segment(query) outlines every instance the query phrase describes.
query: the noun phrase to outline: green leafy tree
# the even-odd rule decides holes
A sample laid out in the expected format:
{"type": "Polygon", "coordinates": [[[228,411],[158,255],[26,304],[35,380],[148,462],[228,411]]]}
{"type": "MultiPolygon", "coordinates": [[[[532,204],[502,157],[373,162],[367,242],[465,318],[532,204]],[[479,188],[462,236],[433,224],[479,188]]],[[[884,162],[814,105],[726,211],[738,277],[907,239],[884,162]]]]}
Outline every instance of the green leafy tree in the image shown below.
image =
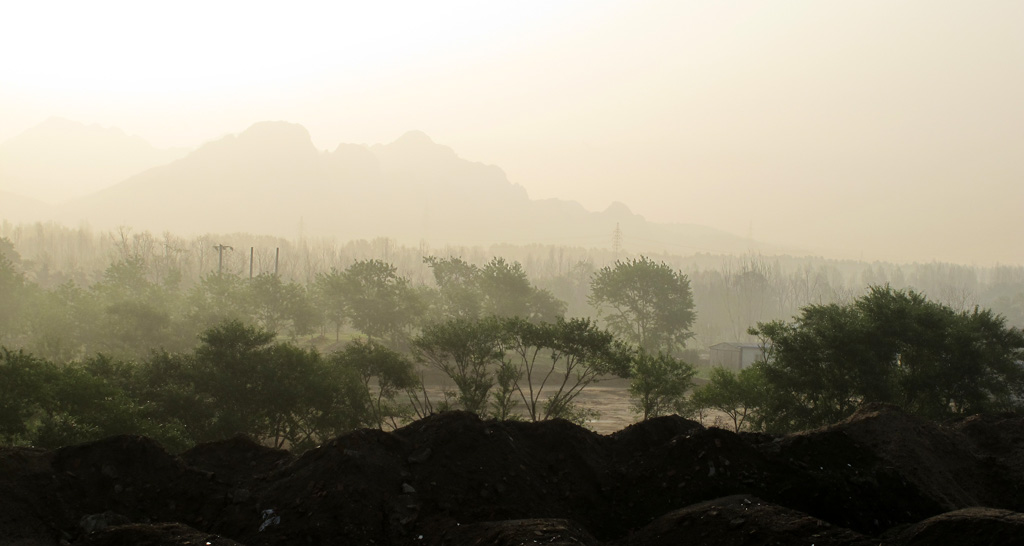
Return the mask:
{"type": "Polygon", "coordinates": [[[713,369],[708,383],[695,389],[690,400],[679,405],[688,408],[689,413],[701,413],[701,410],[713,410],[724,415],[731,421],[732,428],[736,433],[746,428],[760,428],[761,412],[764,406],[764,380],[759,366],[742,369],[737,373],[718,367],[713,369]]]}
{"type": "Polygon", "coordinates": [[[397,427],[397,421],[407,416],[407,410],[396,402],[396,397],[401,393],[415,388],[420,382],[414,372],[412,362],[404,355],[375,342],[364,342],[357,340],[350,343],[341,351],[332,354],[330,360],[332,365],[348,370],[358,378],[359,388],[356,398],[363,401],[368,416],[366,424],[382,429],[387,425],[397,427]]]}
{"type": "Polygon", "coordinates": [[[344,273],[332,267],[329,273],[318,273],[315,279],[313,288],[314,298],[314,304],[326,323],[332,325],[335,331],[335,341],[340,340],[340,333],[346,322],[348,314],[345,293],[346,286],[344,273]]]}
{"type": "Polygon", "coordinates": [[[691,329],[695,319],[694,303],[688,277],[664,263],[656,263],[646,257],[624,261],[616,261],[614,267],[606,266],[595,273],[591,285],[590,303],[605,317],[610,329],[627,341],[651,353],[662,351],[671,354],[685,346],[685,341],[692,336],[691,329]]]}
{"type": "Polygon", "coordinates": [[[506,360],[499,364],[495,372],[495,388],[491,393],[491,414],[495,419],[503,421],[510,420],[519,420],[519,415],[515,412],[518,402],[515,397],[518,391],[518,383],[522,376],[522,371],[512,362],[506,360]]]}
{"type": "Polygon", "coordinates": [[[140,357],[157,348],[163,347],[173,350],[181,349],[186,341],[180,338],[172,328],[172,295],[162,286],[152,282],[147,277],[147,267],[142,257],[129,257],[110,264],[103,274],[103,279],[90,288],[102,308],[101,327],[95,330],[87,344],[87,353],[101,352],[125,358],[140,357]]]}
{"type": "Polygon", "coordinates": [[[570,419],[582,424],[588,413],[576,405],[576,399],[586,387],[609,375],[624,377],[629,373],[630,350],[610,333],[601,329],[589,319],[558,319],[553,323],[534,323],[522,318],[517,317],[502,321],[502,342],[506,357],[506,365],[514,366],[515,372],[507,371],[510,376],[516,378],[515,385],[530,420],[535,421],[558,418],[570,419]]]}
{"type": "Polygon", "coordinates": [[[480,285],[481,269],[457,257],[439,258],[432,256],[427,256],[422,260],[431,268],[438,290],[438,302],[435,313],[440,321],[456,319],[473,320],[477,319],[482,315],[483,299],[480,285]]]}
{"type": "Polygon", "coordinates": [[[631,372],[630,393],[635,411],[641,414],[643,420],[667,414],[679,405],[685,398],[686,393],[693,385],[693,378],[696,372],[691,365],[664,353],[652,355],[640,350],[633,359],[631,372]]]}
{"type": "Polygon", "coordinates": [[[864,402],[895,403],[916,414],[934,418],[1019,407],[1024,391],[1024,369],[1019,364],[1024,356],[1024,333],[1006,326],[1003,318],[987,310],[958,312],[912,291],[895,290],[888,286],[872,286],[866,295],[847,305],[808,305],[792,323],[777,321],[759,324],[751,333],[760,336],[771,349],[767,361],[756,365],[764,375],[768,394],[763,414],[765,427],[771,430],[790,430],[818,426],[845,418],[864,402]]]}
{"type": "Polygon", "coordinates": [[[18,332],[22,323],[28,297],[27,288],[27,283],[22,272],[18,269],[17,264],[20,259],[9,240],[5,238],[0,238],[0,343],[10,343],[18,332]]]}
{"type": "Polygon", "coordinates": [[[223,273],[212,273],[205,276],[189,290],[186,299],[186,320],[192,327],[193,338],[202,332],[225,322],[232,321],[248,322],[253,315],[251,303],[249,300],[244,279],[235,274],[223,273]]]}
{"type": "Polygon", "coordinates": [[[51,448],[98,439],[116,434],[132,434],[145,435],[165,443],[170,450],[184,448],[181,432],[156,419],[151,406],[132,394],[135,383],[135,368],[133,364],[101,355],[97,355],[82,362],[60,367],[49,386],[49,396],[43,408],[43,414],[33,435],[35,445],[51,448]]]}
{"type": "Polygon", "coordinates": [[[50,387],[57,377],[57,367],[51,363],[20,351],[14,352],[4,347],[0,347],[0,385],[4,385],[0,390],[0,443],[7,445],[17,445],[25,442],[31,437],[33,421],[38,419],[51,396],[50,387]]]}
{"type": "Polygon", "coordinates": [[[531,312],[530,303],[535,289],[530,283],[528,278],[520,263],[516,262],[510,263],[499,257],[495,257],[482,268],[479,282],[481,290],[484,296],[483,311],[484,315],[491,315],[501,317],[519,317],[530,318],[531,312]]]}
{"type": "Polygon", "coordinates": [[[95,340],[100,334],[96,331],[103,327],[103,310],[98,299],[94,293],[83,289],[73,281],[68,281],[51,290],[36,292],[29,318],[31,333],[26,344],[28,349],[37,356],[54,362],[65,363],[80,357],[95,346],[95,340]]]}
{"type": "Polygon", "coordinates": [[[423,313],[421,302],[407,279],[398,275],[397,270],[393,265],[379,260],[364,260],[353,263],[344,273],[344,295],[349,318],[355,328],[367,335],[370,340],[377,339],[388,340],[393,347],[402,345],[410,328],[423,313]]]}
{"type": "Polygon", "coordinates": [[[290,332],[292,336],[308,334],[314,330],[317,322],[316,311],[304,288],[298,284],[282,282],[279,276],[272,274],[262,274],[249,281],[247,292],[251,307],[254,323],[268,330],[281,333],[290,332]]]}
{"type": "Polygon", "coordinates": [[[538,289],[531,284],[520,262],[510,263],[499,257],[495,257],[480,270],[479,285],[484,298],[482,310],[484,314],[505,318],[512,317],[520,317],[536,322],[552,322],[564,315],[566,304],[553,296],[550,291],[538,289]]]}
{"type": "Polygon", "coordinates": [[[238,433],[244,433],[256,438],[266,437],[270,428],[267,409],[267,393],[275,391],[271,383],[279,379],[273,376],[272,349],[275,337],[275,333],[253,326],[248,326],[239,321],[229,321],[207,330],[200,335],[200,345],[195,349],[192,374],[195,390],[211,409],[212,419],[198,435],[197,441],[207,441],[225,438],[238,433]]]}
{"type": "Polygon", "coordinates": [[[502,361],[501,327],[497,319],[490,318],[477,321],[458,319],[427,326],[414,340],[412,346],[417,359],[441,371],[454,382],[458,391],[458,403],[464,410],[480,414],[484,412],[490,391],[495,381],[492,369],[502,361]]]}
{"type": "Polygon", "coordinates": [[[546,321],[551,322],[565,313],[566,304],[554,296],[550,291],[537,288],[529,280],[521,264],[517,262],[509,262],[497,256],[481,268],[454,257],[442,259],[431,256],[423,259],[432,269],[438,289],[438,304],[435,313],[440,320],[461,319],[473,320],[483,316],[496,316],[501,318],[522,317],[535,322],[546,321]]]}

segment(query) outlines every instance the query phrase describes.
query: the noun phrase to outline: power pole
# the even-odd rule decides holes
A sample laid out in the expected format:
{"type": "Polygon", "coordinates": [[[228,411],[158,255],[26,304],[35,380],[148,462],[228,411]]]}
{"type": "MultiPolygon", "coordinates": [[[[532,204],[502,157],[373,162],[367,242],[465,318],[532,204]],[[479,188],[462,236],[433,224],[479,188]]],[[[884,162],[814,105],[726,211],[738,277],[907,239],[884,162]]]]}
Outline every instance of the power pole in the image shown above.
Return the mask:
{"type": "Polygon", "coordinates": [[[617,221],[615,229],[612,236],[612,249],[614,254],[617,258],[620,253],[622,249],[622,232],[619,224],[617,221]]]}
{"type": "Polygon", "coordinates": [[[221,274],[222,270],[223,258],[223,252],[225,249],[229,250],[233,250],[233,247],[227,245],[219,244],[212,247],[218,251],[219,257],[218,270],[218,274],[221,274]]]}

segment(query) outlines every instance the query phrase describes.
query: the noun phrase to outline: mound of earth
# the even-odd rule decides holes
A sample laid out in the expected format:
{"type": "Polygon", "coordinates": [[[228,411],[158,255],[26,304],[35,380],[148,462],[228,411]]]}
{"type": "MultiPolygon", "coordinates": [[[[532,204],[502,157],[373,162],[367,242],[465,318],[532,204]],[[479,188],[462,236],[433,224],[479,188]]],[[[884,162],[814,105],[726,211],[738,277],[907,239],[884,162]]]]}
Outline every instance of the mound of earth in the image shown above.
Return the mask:
{"type": "Polygon", "coordinates": [[[952,544],[984,544],[988,546],[1013,546],[1021,544],[1024,539],[1024,514],[1004,510],[985,508],[969,508],[934,516],[916,524],[901,532],[895,542],[902,546],[936,546],[952,544]]]}
{"type": "Polygon", "coordinates": [[[461,411],[435,415],[391,432],[360,429],[298,456],[238,437],[202,445],[175,456],[147,437],[121,436],[52,451],[0,447],[0,544],[69,546],[117,544],[188,545],[242,544],[251,546],[344,543],[412,545],[483,544],[573,544],[627,546],[689,542],[720,545],[815,544],[930,544],[942,537],[969,537],[972,529],[996,541],[1019,532],[1024,509],[1023,420],[1015,415],[977,416],[946,425],[924,421],[887,406],[872,406],[833,426],[791,435],[736,434],[677,417],[661,417],[604,436],[561,420],[538,423],[486,421],[461,411]]]}

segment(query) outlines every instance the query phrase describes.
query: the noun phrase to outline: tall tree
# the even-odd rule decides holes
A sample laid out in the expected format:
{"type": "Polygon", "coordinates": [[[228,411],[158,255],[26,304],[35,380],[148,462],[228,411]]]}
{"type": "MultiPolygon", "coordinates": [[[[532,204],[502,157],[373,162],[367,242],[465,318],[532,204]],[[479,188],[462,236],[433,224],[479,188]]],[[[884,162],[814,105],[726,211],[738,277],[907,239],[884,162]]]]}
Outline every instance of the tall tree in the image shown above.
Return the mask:
{"type": "Polygon", "coordinates": [[[378,260],[361,260],[352,264],[344,273],[344,296],[349,318],[354,327],[365,334],[371,339],[386,339],[394,346],[402,343],[409,327],[414,324],[423,312],[422,306],[419,298],[407,279],[399,275],[394,265],[378,260]]]}
{"type": "Polygon", "coordinates": [[[651,353],[662,351],[671,354],[683,348],[686,340],[692,337],[691,328],[696,317],[690,283],[688,277],[664,263],[656,263],[646,257],[624,261],[616,261],[614,266],[606,266],[595,273],[591,285],[590,301],[606,319],[610,329],[632,344],[651,353]]]}
{"type": "Polygon", "coordinates": [[[422,260],[431,268],[439,294],[439,300],[436,311],[442,320],[460,319],[475,320],[481,316],[483,301],[480,284],[480,268],[458,257],[440,258],[433,256],[427,256],[422,260]]]}

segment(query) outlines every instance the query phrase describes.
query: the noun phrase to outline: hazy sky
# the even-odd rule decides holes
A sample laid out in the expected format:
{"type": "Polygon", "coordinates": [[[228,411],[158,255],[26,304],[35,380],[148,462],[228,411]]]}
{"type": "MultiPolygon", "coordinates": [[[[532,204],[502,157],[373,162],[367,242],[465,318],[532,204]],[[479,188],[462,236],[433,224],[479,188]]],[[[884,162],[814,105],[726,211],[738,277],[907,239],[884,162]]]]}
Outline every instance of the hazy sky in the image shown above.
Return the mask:
{"type": "Polygon", "coordinates": [[[122,128],[159,146],[195,146],[263,120],[286,120],[306,125],[318,146],[332,151],[339,142],[388,143],[410,129],[421,130],[467,159],[498,165],[533,197],[574,199],[597,211],[619,200],[650,220],[705,224],[761,239],[868,259],[1024,263],[1024,2],[1017,0],[754,1],[318,2],[51,2],[5,2],[0,19],[0,142],[52,116],[122,128]]]}

